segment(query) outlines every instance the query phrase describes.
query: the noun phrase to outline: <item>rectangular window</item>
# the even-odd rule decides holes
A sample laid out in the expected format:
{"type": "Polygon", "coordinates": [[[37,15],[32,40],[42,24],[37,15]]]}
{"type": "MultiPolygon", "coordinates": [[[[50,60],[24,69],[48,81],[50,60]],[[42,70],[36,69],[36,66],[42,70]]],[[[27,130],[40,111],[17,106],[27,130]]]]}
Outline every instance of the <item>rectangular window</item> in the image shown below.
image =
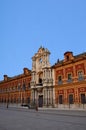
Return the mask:
{"type": "Polygon", "coordinates": [[[59,95],[59,104],[63,104],[63,96],[61,95],[59,95]]]}
{"type": "Polygon", "coordinates": [[[72,74],[69,73],[68,76],[68,82],[72,82],[72,74]]]}

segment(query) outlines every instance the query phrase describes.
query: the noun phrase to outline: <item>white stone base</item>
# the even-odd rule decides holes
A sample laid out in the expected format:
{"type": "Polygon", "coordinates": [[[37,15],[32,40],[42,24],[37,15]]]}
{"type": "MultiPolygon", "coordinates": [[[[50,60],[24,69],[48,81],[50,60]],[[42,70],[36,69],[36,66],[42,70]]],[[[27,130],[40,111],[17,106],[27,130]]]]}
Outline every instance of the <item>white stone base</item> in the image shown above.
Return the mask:
{"type": "Polygon", "coordinates": [[[59,104],[54,106],[57,108],[62,109],[76,109],[74,110],[81,109],[86,109],[86,104],[59,104]]]}

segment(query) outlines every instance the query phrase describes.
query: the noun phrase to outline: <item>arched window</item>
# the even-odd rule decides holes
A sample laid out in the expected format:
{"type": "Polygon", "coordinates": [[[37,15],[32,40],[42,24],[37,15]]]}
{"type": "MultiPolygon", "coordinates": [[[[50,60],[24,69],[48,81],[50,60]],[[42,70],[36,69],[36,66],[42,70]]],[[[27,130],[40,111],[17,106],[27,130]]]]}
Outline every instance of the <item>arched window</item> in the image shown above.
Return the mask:
{"type": "Polygon", "coordinates": [[[42,80],[43,79],[39,78],[39,84],[42,84],[42,80]]]}

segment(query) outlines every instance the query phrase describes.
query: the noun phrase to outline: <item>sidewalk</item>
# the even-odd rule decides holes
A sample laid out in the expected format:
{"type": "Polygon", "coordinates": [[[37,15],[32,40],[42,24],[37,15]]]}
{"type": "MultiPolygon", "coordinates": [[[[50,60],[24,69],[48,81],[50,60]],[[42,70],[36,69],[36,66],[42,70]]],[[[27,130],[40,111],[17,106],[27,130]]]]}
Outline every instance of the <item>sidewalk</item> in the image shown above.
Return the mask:
{"type": "Polygon", "coordinates": [[[46,108],[42,107],[44,108],[39,108],[39,110],[68,110],[81,111],[86,111],[86,108],[46,108]]]}
{"type": "Polygon", "coordinates": [[[46,114],[58,115],[67,116],[75,116],[86,117],[86,109],[78,109],[64,108],[38,108],[38,111],[35,110],[37,109],[28,109],[28,107],[16,106],[10,106],[10,104],[8,108],[5,107],[7,106],[1,106],[0,104],[0,108],[3,109],[13,110],[17,110],[20,111],[20,110],[28,112],[33,112],[31,113],[36,112],[46,114]]]}
{"type": "Polygon", "coordinates": [[[38,111],[41,112],[49,114],[61,115],[68,116],[75,116],[86,117],[86,108],[85,110],[81,109],[76,110],[74,109],[66,109],[52,108],[38,108],[38,111]]]}

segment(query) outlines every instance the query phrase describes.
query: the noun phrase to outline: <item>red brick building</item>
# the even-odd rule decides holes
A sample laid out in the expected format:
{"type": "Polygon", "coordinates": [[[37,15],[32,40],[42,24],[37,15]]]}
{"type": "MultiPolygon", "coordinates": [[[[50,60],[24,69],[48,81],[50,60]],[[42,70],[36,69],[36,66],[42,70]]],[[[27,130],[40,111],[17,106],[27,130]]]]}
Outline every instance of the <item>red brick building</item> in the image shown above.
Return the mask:
{"type": "Polygon", "coordinates": [[[48,107],[67,108],[86,108],[86,53],[84,53],[74,56],[72,52],[68,52],[64,53],[64,59],[62,60],[57,59],[57,63],[56,63],[52,66],[50,66],[49,59],[50,52],[47,49],[40,47],[38,51],[32,58],[32,70],[29,70],[26,68],[23,69],[23,74],[18,75],[13,77],[9,77],[6,75],[4,75],[4,80],[2,81],[0,81],[0,102],[1,104],[5,104],[9,103],[11,105],[21,105],[28,104],[32,102],[34,102],[38,103],[38,106],[43,107],[48,107]]]}
{"type": "Polygon", "coordinates": [[[61,61],[58,60],[53,67],[54,71],[54,77],[55,81],[54,79],[55,95],[55,106],[57,107],[61,107],[59,108],[64,107],[62,108],[67,107],[71,107],[75,108],[80,107],[86,107],[85,105],[86,103],[86,53],[83,53],[76,56],[75,55],[74,57],[72,52],[68,52],[64,53],[64,59],[61,61]]]}
{"type": "Polygon", "coordinates": [[[15,104],[20,105],[25,104],[30,102],[30,94],[31,96],[30,89],[31,73],[31,71],[26,68],[24,68],[24,73],[16,76],[12,77],[11,78],[6,75],[4,75],[4,80],[0,82],[0,103],[9,103],[10,105],[13,104],[11,105],[15,104]]]}

